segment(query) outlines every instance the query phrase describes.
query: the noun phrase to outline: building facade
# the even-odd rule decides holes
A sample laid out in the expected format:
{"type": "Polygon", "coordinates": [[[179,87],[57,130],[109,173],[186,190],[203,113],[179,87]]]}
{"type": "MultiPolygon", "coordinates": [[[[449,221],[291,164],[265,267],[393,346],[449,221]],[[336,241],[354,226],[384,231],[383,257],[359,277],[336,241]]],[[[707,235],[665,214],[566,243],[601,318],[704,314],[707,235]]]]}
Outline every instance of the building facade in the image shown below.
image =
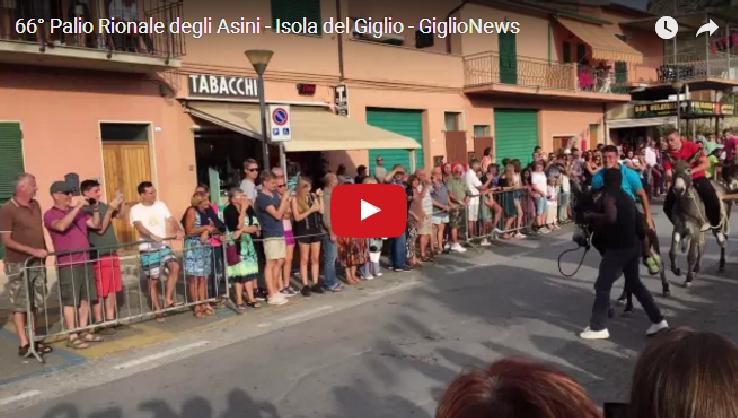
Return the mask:
{"type": "MultiPolygon", "coordinates": [[[[291,104],[295,139],[285,146],[289,160],[301,163],[303,173],[315,174],[322,163],[333,169],[341,162],[351,172],[362,163],[372,168],[380,154],[388,167],[397,162],[411,168],[431,167],[440,161],[466,162],[490,146],[495,159],[518,158],[527,163],[536,144],[548,152],[573,146],[586,149],[607,141],[607,110],[632,100],[626,83],[655,72],[652,62],[661,62],[662,45],[637,26],[628,27],[622,23],[643,18],[645,13],[618,6],[588,6],[573,2],[558,6],[549,2],[480,0],[467,2],[410,0],[405,2],[344,0],[162,1],[144,0],[137,2],[141,16],[155,16],[161,20],[212,21],[260,18],[263,26],[278,18],[284,21],[301,20],[303,16],[321,22],[391,17],[406,24],[434,16],[437,21],[461,22],[480,18],[501,24],[519,22],[518,33],[429,35],[416,30],[378,37],[359,33],[278,34],[268,30],[255,34],[210,34],[199,38],[181,34],[161,34],[149,37],[106,39],[52,35],[48,42],[55,46],[40,50],[37,39],[5,33],[0,42],[0,147],[6,151],[0,158],[0,200],[9,199],[12,176],[23,170],[37,174],[41,207],[51,206],[48,185],[74,171],[81,178],[99,178],[109,198],[119,189],[130,203],[138,199],[135,188],[140,180],[150,179],[176,216],[182,215],[197,182],[224,188],[238,180],[243,158],[263,159],[255,74],[243,51],[264,48],[275,52],[264,74],[266,103],[291,104]]],[[[135,239],[124,219],[117,224],[122,241],[135,239]]],[[[104,1],[91,2],[90,15],[105,13],[104,1]]],[[[277,164],[278,147],[271,146],[272,164],[277,164]]],[[[67,13],[61,1],[58,13],[67,13]]],[[[16,10],[14,18],[28,12],[16,10]]]]}

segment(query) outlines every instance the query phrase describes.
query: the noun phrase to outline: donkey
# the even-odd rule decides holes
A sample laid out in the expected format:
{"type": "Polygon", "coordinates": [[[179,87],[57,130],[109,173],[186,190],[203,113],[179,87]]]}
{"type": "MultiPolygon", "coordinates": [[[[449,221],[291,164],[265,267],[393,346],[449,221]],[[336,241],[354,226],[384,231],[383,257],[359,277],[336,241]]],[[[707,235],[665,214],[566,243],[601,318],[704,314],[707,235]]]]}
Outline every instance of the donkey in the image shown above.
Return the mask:
{"type": "MultiPolygon", "coordinates": [[[[672,189],[676,199],[671,212],[667,214],[673,223],[671,246],[669,253],[672,273],[680,277],[681,271],[676,262],[677,248],[680,244],[682,253],[687,252],[687,274],[684,286],[689,287],[699,273],[704,252],[705,239],[702,227],[707,221],[705,206],[693,186],[691,166],[699,157],[701,153],[697,153],[686,161],[682,160],[672,161],[668,154],[664,156],[672,162],[673,182],[672,189]]],[[[725,210],[725,206],[722,202],[722,197],[725,189],[720,185],[712,182],[721,201],[721,227],[724,234],[728,231],[725,210]]],[[[721,250],[720,266],[719,271],[723,271],[725,263],[725,242],[718,240],[721,250]]]]}

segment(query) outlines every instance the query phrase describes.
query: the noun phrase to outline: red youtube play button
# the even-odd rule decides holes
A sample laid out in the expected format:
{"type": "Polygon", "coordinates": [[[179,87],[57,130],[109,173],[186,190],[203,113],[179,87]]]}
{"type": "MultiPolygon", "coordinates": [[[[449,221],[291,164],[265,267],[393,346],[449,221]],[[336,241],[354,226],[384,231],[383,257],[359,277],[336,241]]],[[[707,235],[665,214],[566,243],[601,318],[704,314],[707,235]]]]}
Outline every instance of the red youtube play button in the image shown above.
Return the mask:
{"type": "Polygon", "coordinates": [[[331,207],[330,220],[335,234],[340,237],[361,238],[393,238],[399,236],[405,232],[407,217],[407,199],[405,191],[401,186],[370,184],[366,185],[342,185],[336,186],[331,197],[331,207]]]}

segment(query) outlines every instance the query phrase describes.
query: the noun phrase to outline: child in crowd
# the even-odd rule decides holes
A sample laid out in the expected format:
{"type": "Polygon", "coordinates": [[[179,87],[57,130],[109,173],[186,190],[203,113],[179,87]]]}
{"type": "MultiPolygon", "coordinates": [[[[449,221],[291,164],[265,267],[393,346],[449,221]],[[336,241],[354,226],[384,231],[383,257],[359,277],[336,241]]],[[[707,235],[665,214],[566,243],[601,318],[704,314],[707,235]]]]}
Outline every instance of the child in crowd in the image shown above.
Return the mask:
{"type": "MultiPolygon", "coordinates": [[[[383,238],[370,238],[368,241],[369,257],[364,265],[360,266],[360,270],[361,278],[365,280],[373,280],[374,278],[382,276],[379,260],[383,243],[383,238]]],[[[365,177],[363,180],[363,184],[378,184],[378,181],[373,177],[365,177]]]]}
{"type": "Polygon", "coordinates": [[[558,193],[557,178],[554,176],[549,176],[548,179],[546,217],[546,225],[549,230],[556,230],[560,229],[558,225],[557,217],[558,207],[558,193]]]}

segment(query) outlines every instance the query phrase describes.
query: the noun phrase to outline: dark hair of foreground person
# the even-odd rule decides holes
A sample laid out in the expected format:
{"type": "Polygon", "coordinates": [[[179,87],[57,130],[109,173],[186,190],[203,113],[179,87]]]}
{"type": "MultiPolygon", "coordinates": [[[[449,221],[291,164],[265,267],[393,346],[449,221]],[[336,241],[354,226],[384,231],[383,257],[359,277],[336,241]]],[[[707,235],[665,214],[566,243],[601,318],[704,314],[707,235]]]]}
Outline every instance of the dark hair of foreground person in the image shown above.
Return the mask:
{"type": "Polygon", "coordinates": [[[696,332],[687,328],[677,328],[660,333],[656,338],[642,353],[637,363],[634,375],[629,411],[632,418],[738,418],[738,346],[719,335],[706,332],[696,332]]]}
{"type": "Polygon", "coordinates": [[[436,418],[600,418],[601,414],[582,387],[566,374],[543,364],[513,359],[504,359],[493,363],[489,368],[464,374],[455,379],[448,387],[438,407],[436,414],[436,418]]]}

